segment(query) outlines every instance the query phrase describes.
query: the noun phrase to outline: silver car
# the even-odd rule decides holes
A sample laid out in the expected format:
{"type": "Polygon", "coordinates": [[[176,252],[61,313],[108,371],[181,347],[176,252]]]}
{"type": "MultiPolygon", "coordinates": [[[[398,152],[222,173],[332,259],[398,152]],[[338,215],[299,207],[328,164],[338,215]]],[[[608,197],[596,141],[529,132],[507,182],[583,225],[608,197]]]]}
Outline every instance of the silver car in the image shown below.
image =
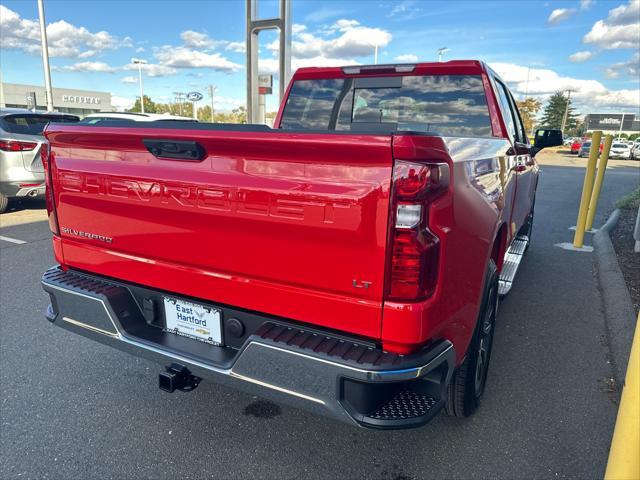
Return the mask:
{"type": "Polygon", "coordinates": [[[0,213],[5,212],[10,199],[42,196],[45,192],[45,184],[44,171],[40,158],[40,147],[45,140],[41,133],[49,122],[78,122],[80,117],[61,113],[36,112],[19,109],[0,110],[0,213]]]}

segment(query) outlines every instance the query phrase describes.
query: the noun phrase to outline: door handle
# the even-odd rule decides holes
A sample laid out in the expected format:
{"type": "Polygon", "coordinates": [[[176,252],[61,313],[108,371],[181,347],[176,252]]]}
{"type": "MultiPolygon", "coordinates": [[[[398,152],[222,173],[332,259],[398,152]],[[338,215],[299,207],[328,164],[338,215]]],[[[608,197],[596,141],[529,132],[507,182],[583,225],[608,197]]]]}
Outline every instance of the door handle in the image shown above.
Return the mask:
{"type": "Polygon", "coordinates": [[[196,141],[191,141],[167,139],[143,139],[142,142],[150,153],[156,157],[162,159],[197,162],[205,158],[206,152],[204,148],[196,141]]]}

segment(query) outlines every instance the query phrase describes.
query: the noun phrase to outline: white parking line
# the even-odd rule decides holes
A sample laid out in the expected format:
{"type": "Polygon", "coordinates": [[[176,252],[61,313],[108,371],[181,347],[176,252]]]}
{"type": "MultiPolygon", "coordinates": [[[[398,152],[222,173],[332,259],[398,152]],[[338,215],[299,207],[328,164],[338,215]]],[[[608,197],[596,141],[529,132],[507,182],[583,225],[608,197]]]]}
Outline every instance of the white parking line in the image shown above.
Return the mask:
{"type": "Polygon", "coordinates": [[[0,236],[0,240],[1,240],[12,243],[19,244],[24,244],[28,242],[4,236],[0,236]]]}

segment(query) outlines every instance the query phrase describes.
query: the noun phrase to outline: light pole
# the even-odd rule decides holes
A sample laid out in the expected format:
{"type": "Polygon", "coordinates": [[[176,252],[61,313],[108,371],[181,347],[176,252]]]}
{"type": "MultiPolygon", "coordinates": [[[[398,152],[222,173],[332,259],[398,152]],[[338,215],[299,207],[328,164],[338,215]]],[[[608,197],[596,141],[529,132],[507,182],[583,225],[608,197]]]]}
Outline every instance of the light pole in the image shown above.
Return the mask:
{"type": "Polygon", "coordinates": [[[147,61],[142,59],[132,58],[131,61],[132,63],[137,65],[138,66],[139,78],[140,98],[141,104],[141,113],[145,113],[144,110],[144,97],[143,93],[142,72],[142,65],[148,63],[147,61]]]}
{"type": "Polygon", "coordinates": [[[618,138],[621,138],[621,136],[623,128],[623,124],[625,116],[625,113],[622,113],[622,117],[621,119],[620,126],[618,134],[618,138]]]}
{"type": "Polygon", "coordinates": [[[37,4],[38,6],[41,42],[41,49],[45,80],[45,87],[47,110],[49,112],[53,111],[53,100],[51,78],[49,62],[49,56],[46,29],[46,24],[44,11],[43,0],[38,0],[37,4]]]}
{"type": "Polygon", "coordinates": [[[378,48],[379,48],[377,44],[374,47],[374,64],[378,64],[378,48]]]}
{"type": "Polygon", "coordinates": [[[445,53],[449,51],[449,48],[445,47],[444,47],[437,49],[438,58],[438,62],[442,62],[442,58],[445,53]]]}

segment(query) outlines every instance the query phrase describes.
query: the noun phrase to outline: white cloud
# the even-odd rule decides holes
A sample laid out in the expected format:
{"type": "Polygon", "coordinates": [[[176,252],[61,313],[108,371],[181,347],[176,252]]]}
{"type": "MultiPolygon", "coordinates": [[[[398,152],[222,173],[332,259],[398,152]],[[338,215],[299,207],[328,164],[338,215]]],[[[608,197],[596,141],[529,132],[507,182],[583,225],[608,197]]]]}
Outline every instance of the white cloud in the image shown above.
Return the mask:
{"type": "Polygon", "coordinates": [[[113,108],[117,111],[124,111],[128,109],[132,108],[135,103],[135,98],[130,98],[118,96],[111,94],[111,104],[113,108]]]}
{"type": "Polygon", "coordinates": [[[212,39],[206,34],[189,30],[183,31],[180,35],[180,37],[183,41],[185,46],[190,48],[203,49],[209,49],[215,47],[217,42],[212,39]]]}
{"type": "Polygon", "coordinates": [[[121,77],[121,82],[127,84],[134,84],[138,83],[139,79],[137,77],[133,76],[127,76],[122,78],[121,77]]]}
{"type": "MultiPolygon", "coordinates": [[[[615,78],[619,77],[621,73],[626,74],[637,79],[640,74],[640,52],[636,51],[633,55],[628,61],[624,62],[615,63],[606,69],[605,74],[608,78],[615,78]]],[[[640,89],[637,94],[640,96],[640,89]]]]}
{"type": "Polygon", "coordinates": [[[628,3],[610,10],[606,20],[599,20],[593,25],[591,29],[583,38],[583,42],[594,44],[604,49],[611,49],[640,48],[640,1],[636,0],[632,0],[628,3]]]}
{"type": "Polygon", "coordinates": [[[292,33],[295,34],[301,33],[301,32],[306,30],[307,28],[307,26],[302,24],[293,24],[292,27],[292,33]]]}
{"type": "Polygon", "coordinates": [[[136,54],[137,53],[140,53],[145,51],[145,48],[141,46],[140,46],[135,49],[136,54]]]}
{"type": "Polygon", "coordinates": [[[246,45],[244,41],[237,41],[235,42],[230,42],[226,45],[225,49],[231,51],[233,51],[239,53],[245,53],[246,51],[246,45]]]}
{"type": "MultiPolygon", "coordinates": [[[[102,51],[115,49],[131,45],[131,40],[128,36],[121,40],[105,31],[91,32],[84,27],[78,27],[62,20],[47,24],[47,31],[49,55],[53,57],[88,58],[102,51]]],[[[40,54],[40,34],[38,20],[26,19],[7,7],[0,5],[0,48],[19,50],[32,54],[40,54]]]]}
{"type": "Polygon", "coordinates": [[[91,72],[112,73],[118,70],[118,68],[111,66],[104,62],[98,61],[88,61],[86,62],[82,62],[76,63],[72,65],[62,67],[61,71],[62,70],[80,72],[91,72]]]}
{"type": "Polygon", "coordinates": [[[580,51],[573,54],[572,54],[568,57],[571,62],[573,62],[577,63],[586,61],[590,59],[594,56],[593,52],[589,51],[580,51]]]}
{"type": "Polygon", "coordinates": [[[558,9],[554,9],[549,16],[547,20],[547,24],[553,25],[561,22],[567,19],[574,13],[575,13],[575,9],[560,8],[558,9]]]}
{"type": "Polygon", "coordinates": [[[239,70],[242,66],[232,62],[218,53],[208,53],[201,51],[191,49],[185,46],[181,47],[168,46],[165,46],[154,49],[154,56],[158,61],[160,65],[171,68],[210,68],[215,70],[228,72],[239,70]]]}
{"type": "MultiPolygon", "coordinates": [[[[294,63],[296,59],[313,59],[319,61],[324,65],[343,65],[346,60],[350,64],[357,63],[354,58],[361,57],[373,57],[374,47],[385,48],[390,42],[393,36],[388,31],[378,28],[372,28],[361,25],[357,20],[349,19],[340,19],[321,33],[309,33],[305,25],[299,25],[292,41],[292,56],[294,63]]],[[[265,47],[276,54],[279,47],[278,41],[274,40],[265,47]]]]}
{"type": "Polygon", "coordinates": [[[602,48],[606,49],[637,48],[640,43],[640,22],[632,25],[610,25],[602,20],[598,20],[593,26],[590,32],[583,37],[583,42],[596,44],[602,48]]]}
{"type": "MultiPolygon", "coordinates": [[[[177,69],[169,66],[157,64],[142,64],[141,68],[145,75],[152,77],[163,77],[173,75],[177,73],[177,69]]],[[[138,65],[136,64],[130,63],[121,67],[122,70],[129,71],[138,71],[138,65]]]]}
{"type": "Polygon", "coordinates": [[[395,4],[393,8],[387,16],[388,18],[399,16],[403,19],[411,18],[411,16],[417,14],[421,10],[415,6],[416,0],[404,0],[395,4]]]}
{"type": "Polygon", "coordinates": [[[609,11],[608,21],[614,25],[623,25],[640,22],[640,1],[636,0],[630,0],[628,4],[619,6],[609,11]]]}
{"type": "MultiPolygon", "coordinates": [[[[338,20],[333,24],[318,32],[310,33],[305,25],[298,25],[294,30],[292,45],[292,70],[305,67],[313,67],[355,65],[363,63],[357,59],[363,57],[372,59],[375,45],[381,48],[387,47],[392,38],[391,34],[387,31],[382,29],[363,26],[356,20],[343,18],[338,20]]],[[[279,46],[279,40],[275,40],[266,45],[266,49],[273,53],[273,58],[259,58],[259,71],[263,73],[278,74],[278,62],[277,57],[279,46]]],[[[405,61],[415,61],[416,56],[409,56],[405,61]]]]}
{"type": "Polygon", "coordinates": [[[540,68],[531,68],[529,72],[529,81],[527,85],[528,66],[506,63],[492,63],[491,67],[507,82],[514,93],[523,96],[527,90],[529,95],[544,101],[556,91],[572,89],[572,100],[579,111],[585,114],[597,110],[614,110],[622,108],[640,108],[640,98],[639,91],[630,89],[610,90],[597,80],[588,80],[562,76],[553,70],[540,68]]]}
{"type": "Polygon", "coordinates": [[[593,4],[595,3],[594,0],[580,0],[580,10],[586,10],[590,9],[593,4]]]}
{"type": "Polygon", "coordinates": [[[414,54],[405,54],[397,56],[393,59],[399,62],[414,63],[418,61],[418,56],[414,54]]]}

